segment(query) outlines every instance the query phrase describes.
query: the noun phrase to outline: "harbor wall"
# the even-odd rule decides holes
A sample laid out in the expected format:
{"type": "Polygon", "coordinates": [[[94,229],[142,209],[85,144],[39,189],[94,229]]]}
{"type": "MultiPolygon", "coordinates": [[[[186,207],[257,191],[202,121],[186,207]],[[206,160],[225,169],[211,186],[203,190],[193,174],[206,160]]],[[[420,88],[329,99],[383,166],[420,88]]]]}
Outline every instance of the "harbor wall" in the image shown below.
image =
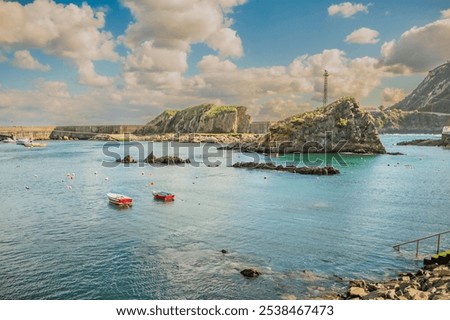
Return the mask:
{"type": "Polygon", "coordinates": [[[0,140],[7,137],[19,139],[22,138],[31,138],[35,140],[47,140],[50,136],[55,127],[56,126],[0,126],[0,140]]]}
{"type": "Polygon", "coordinates": [[[77,139],[84,140],[89,139],[93,137],[98,134],[123,134],[132,133],[143,126],[139,125],[88,125],[86,126],[59,126],[55,127],[49,138],[52,139],[61,139],[65,140],[70,139],[77,139]]]}
{"type": "Polygon", "coordinates": [[[89,139],[98,134],[118,134],[131,133],[143,126],[140,125],[92,125],[90,126],[0,126],[0,140],[9,137],[18,139],[21,138],[31,138],[35,140],[62,139],[68,140],[69,139],[89,139]]]}

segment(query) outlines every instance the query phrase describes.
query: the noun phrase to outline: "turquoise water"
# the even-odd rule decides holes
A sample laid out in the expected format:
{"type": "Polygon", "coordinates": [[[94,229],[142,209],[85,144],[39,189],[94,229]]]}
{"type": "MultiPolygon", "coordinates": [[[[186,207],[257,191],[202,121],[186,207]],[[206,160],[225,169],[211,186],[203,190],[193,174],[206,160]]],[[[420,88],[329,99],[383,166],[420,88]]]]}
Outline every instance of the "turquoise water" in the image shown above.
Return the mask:
{"type": "MultiPolygon", "coordinates": [[[[288,293],[304,299],[316,294],[318,287],[341,289],[346,284],[336,280],[354,278],[379,279],[421,267],[421,260],[414,259],[415,246],[406,247],[400,254],[391,249],[394,244],[450,229],[450,150],[431,147],[395,146],[395,142],[418,138],[414,136],[387,135],[381,137],[388,151],[401,151],[405,156],[343,156],[347,166],[337,165],[342,175],[325,177],[307,176],[278,172],[229,168],[226,164],[250,159],[249,155],[229,152],[223,155],[217,154],[214,147],[189,149],[183,145],[179,155],[203,163],[209,151],[210,161],[220,160],[221,165],[155,167],[137,165],[108,167],[111,163],[111,153],[119,150],[112,146],[105,155],[102,142],[86,141],[67,142],[49,141],[46,148],[29,149],[11,144],[0,144],[0,299],[279,299],[288,293]],[[106,192],[122,193],[134,197],[134,206],[129,209],[119,209],[108,204],[106,192]],[[154,189],[176,193],[176,200],[171,203],[155,202],[150,194],[154,189]],[[253,266],[263,273],[258,279],[244,279],[238,271],[253,266]],[[221,254],[223,248],[230,253],[221,254]]],[[[282,164],[296,161],[291,155],[274,159],[282,164]]],[[[422,246],[423,253],[433,251],[434,239],[422,246]]],[[[127,144],[132,156],[139,157],[139,147],[127,144]]],[[[153,144],[155,155],[162,155],[163,144],[153,144]]],[[[450,235],[442,240],[444,246],[450,247],[450,235]]],[[[146,156],[150,146],[145,144],[141,156],[146,156]]]]}

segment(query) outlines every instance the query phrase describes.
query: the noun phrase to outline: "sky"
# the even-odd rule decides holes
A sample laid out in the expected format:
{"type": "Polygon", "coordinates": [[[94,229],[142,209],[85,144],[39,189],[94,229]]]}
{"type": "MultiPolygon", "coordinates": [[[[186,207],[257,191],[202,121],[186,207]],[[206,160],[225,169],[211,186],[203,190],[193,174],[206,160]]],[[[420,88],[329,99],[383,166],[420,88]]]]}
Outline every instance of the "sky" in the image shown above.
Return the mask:
{"type": "Polygon", "coordinates": [[[246,106],[254,121],[279,120],[291,115],[321,107],[323,99],[323,71],[328,70],[328,103],[343,96],[353,96],[367,109],[391,105],[401,100],[417,86],[430,70],[450,60],[450,0],[430,0],[350,2],[319,0],[312,1],[288,0],[173,0],[59,1],[55,0],[11,1],[0,0],[0,125],[144,124],[166,109],[179,109],[204,103],[246,106]]]}

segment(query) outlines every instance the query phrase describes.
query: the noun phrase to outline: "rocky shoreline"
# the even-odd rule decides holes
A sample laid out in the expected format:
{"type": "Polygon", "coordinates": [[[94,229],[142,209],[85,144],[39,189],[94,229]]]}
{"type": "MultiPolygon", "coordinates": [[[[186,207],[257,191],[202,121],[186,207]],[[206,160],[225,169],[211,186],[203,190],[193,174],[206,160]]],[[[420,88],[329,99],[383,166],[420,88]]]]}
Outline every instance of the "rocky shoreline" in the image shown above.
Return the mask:
{"type": "Polygon", "coordinates": [[[240,145],[244,143],[252,143],[258,140],[263,135],[259,134],[242,133],[236,134],[233,133],[227,134],[188,133],[184,134],[166,133],[162,134],[139,135],[129,134],[98,134],[88,140],[107,141],[131,141],[166,142],[189,143],[209,143],[220,144],[225,146],[232,145],[240,145]]]}
{"type": "Polygon", "coordinates": [[[349,281],[348,289],[344,294],[336,293],[330,293],[322,295],[319,299],[352,300],[450,300],[450,265],[439,265],[435,264],[426,266],[413,273],[400,273],[397,278],[390,279],[383,281],[377,282],[361,280],[353,280],[349,281]]]}

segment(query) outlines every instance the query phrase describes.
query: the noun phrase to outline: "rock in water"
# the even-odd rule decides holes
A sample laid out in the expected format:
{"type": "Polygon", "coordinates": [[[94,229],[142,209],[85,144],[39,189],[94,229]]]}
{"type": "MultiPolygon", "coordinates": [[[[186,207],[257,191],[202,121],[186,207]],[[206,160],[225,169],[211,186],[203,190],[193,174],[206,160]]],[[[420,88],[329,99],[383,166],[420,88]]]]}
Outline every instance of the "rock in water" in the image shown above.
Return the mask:
{"type": "Polygon", "coordinates": [[[126,164],[133,163],[137,163],[137,162],[132,156],[128,155],[126,156],[122,159],[117,159],[116,162],[120,162],[126,164]]]}
{"type": "Polygon", "coordinates": [[[156,162],[156,158],[157,159],[153,152],[152,152],[146,157],[148,158],[144,159],[144,162],[147,163],[151,164],[156,162]]]}
{"type": "Polygon", "coordinates": [[[243,276],[252,278],[257,277],[261,274],[260,272],[255,269],[249,268],[251,269],[245,269],[240,272],[243,276]]]}
{"type": "Polygon", "coordinates": [[[259,145],[253,149],[253,151],[262,152],[270,152],[276,145],[279,152],[288,153],[300,152],[329,153],[345,152],[360,153],[369,153],[384,154],[386,151],[380,140],[373,118],[370,114],[362,110],[357,102],[353,97],[343,98],[327,106],[319,108],[314,111],[295,115],[288,118],[270,127],[269,133],[265,135],[259,145]]]}

